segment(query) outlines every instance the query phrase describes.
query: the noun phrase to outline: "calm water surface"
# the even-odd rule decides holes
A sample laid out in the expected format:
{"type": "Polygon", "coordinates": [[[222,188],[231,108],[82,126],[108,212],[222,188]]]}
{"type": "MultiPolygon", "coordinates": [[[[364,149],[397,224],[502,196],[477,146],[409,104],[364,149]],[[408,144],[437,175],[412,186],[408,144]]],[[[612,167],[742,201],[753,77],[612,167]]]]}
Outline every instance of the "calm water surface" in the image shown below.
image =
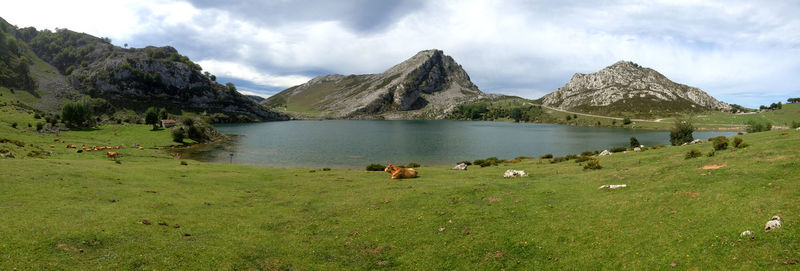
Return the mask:
{"type": "MultiPolygon", "coordinates": [[[[425,165],[451,165],[459,161],[480,159],[494,156],[504,159],[512,159],[519,156],[538,156],[549,153],[559,156],[567,154],[578,154],[583,151],[608,149],[620,146],[628,146],[630,137],[635,135],[642,145],[650,146],[660,144],[669,145],[669,132],[613,128],[578,127],[549,124],[442,120],[376,121],[360,120],[328,120],[324,121],[292,121],[239,124],[223,124],[214,126],[223,133],[238,135],[228,142],[200,146],[184,151],[183,157],[205,161],[226,162],[274,167],[341,168],[363,168],[370,163],[388,163],[403,164],[415,162],[425,165]]],[[[705,139],[719,135],[732,136],[735,132],[694,132],[694,138],[705,139]]]]}

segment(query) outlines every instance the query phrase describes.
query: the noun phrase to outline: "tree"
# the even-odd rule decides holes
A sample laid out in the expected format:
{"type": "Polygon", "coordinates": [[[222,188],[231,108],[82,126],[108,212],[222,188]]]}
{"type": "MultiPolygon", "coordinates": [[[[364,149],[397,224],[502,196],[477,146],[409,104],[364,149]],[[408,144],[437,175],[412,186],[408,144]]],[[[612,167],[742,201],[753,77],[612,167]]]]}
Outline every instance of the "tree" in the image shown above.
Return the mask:
{"type": "Polygon", "coordinates": [[[159,119],[168,119],[168,113],[166,109],[165,108],[161,108],[159,111],[159,119]]]}
{"type": "Polygon", "coordinates": [[[635,136],[632,136],[630,139],[630,147],[633,148],[638,147],[640,146],[640,142],[638,140],[635,136]]]}
{"type": "Polygon", "coordinates": [[[159,114],[157,109],[154,107],[149,107],[145,112],[145,123],[153,125],[153,130],[155,130],[158,128],[157,126],[159,114]]]}
{"type": "Polygon", "coordinates": [[[237,89],[236,88],[234,84],[230,82],[226,83],[226,86],[229,92],[232,93],[236,92],[237,89]]]}
{"type": "Polygon", "coordinates": [[[679,119],[675,121],[675,122],[673,127],[670,132],[670,140],[671,144],[676,146],[681,144],[688,143],[694,140],[692,134],[694,130],[692,123],[689,120],[679,119]]]}
{"type": "Polygon", "coordinates": [[[84,101],[79,101],[75,102],[69,102],[62,107],[62,118],[69,126],[74,127],[80,127],[88,124],[91,119],[91,115],[89,105],[84,101]]]}
{"type": "Polygon", "coordinates": [[[510,116],[515,122],[519,122],[522,118],[522,112],[521,108],[516,107],[511,110],[510,116]]]}

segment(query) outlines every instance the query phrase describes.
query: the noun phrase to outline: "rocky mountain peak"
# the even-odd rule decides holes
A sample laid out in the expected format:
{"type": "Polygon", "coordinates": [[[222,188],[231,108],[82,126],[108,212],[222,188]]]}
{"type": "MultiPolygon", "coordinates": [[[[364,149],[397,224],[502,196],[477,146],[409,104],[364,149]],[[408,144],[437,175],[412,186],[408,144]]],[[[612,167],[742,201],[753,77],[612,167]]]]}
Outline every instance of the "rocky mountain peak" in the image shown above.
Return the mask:
{"type": "Polygon", "coordinates": [[[619,61],[597,72],[589,74],[575,74],[565,86],[552,93],[545,95],[542,99],[544,105],[561,109],[597,113],[619,113],[613,111],[623,111],[642,116],[662,114],[673,114],[678,112],[712,110],[730,110],[730,105],[720,102],[700,89],[673,82],[660,73],[650,68],[644,67],[630,61],[619,61]]]}

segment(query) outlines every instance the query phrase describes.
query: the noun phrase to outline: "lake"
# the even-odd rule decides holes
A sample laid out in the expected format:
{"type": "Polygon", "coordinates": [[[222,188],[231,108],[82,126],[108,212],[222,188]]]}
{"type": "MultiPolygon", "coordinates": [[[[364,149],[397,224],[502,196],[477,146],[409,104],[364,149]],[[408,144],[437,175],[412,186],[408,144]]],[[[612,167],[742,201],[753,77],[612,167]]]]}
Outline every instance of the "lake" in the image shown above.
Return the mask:
{"type": "MultiPolygon", "coordinates": [[[[182,157],[204,161],[224,162],[275,167],[336,168],[347,168],[362,169],[369,163],[385,163],[403,164],[414,162],[424,165],[454,165],[457,161],[481,159],[494,156],[503,159],[512,159],[519,156],[537,157],[549,153],[559,156],[629,145],[630,136],[634,136],[645,146],[662,144],[669,145],[669,131],[660,131],[614,128],[580,127],[549,124],[474,121],[437,120],[326,120],[322,121],[292,121],[214,125],[217,129],[226,134],[240,135],[227,142],[195,146],[183,151],[182,157]]],[[[733,136],[736,132],[694,132],[694,138],[705,139],[716,136],[733,136]]]]}

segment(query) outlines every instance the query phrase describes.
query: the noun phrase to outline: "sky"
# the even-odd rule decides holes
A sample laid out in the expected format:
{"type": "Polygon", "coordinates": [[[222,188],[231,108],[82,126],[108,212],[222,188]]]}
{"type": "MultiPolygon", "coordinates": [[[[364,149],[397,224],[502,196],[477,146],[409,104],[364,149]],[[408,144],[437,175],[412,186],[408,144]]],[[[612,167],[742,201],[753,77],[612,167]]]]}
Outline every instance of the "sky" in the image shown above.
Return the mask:
{"type": "Polygon", "coordinates": [[[440,49],[463,66],[475,84],[484,92],[513,95],[534,99],[564,86],[575,73],[593,73],[622,59],[655,69],[674,81],[702,89],[721,101],[754,107],[800,96],[800,1],[698,1],[676,0],[632,1],[552,1],[384,0],[230,1],[196,0],[180,1],[134,0],[104,1],[98,0],[54,1],[24,0],[2,4],[0,16],[18,27],[32,26],[41,29],[65,28],[101,37],[109,37],[115,45],[133,47],[172,46],[213,74],[222,82],[234,82],[242,92],[266,96],[325,74],[356,74],[379,73],[423,50],[440,49]]]}

